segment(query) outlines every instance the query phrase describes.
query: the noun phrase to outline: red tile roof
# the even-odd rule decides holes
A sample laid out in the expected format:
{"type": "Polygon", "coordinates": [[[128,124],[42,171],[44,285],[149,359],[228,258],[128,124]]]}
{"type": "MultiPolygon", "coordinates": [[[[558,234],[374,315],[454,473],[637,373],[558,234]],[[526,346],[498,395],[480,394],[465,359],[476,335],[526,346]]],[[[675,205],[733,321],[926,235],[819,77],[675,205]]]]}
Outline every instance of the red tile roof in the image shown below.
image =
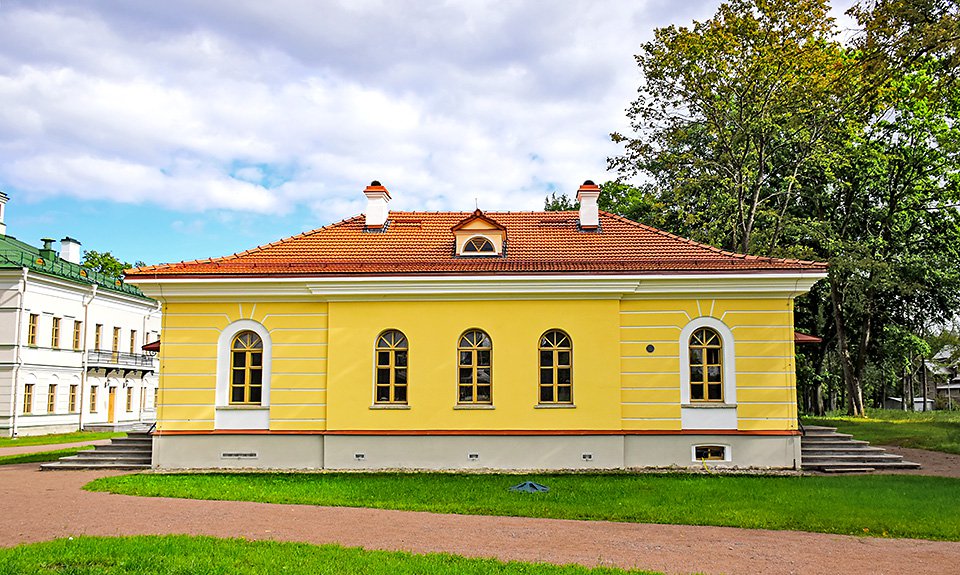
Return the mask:
{"type": "Polygon", "coordinates": [[[825,263],[735,254],[679,237],[610,213],[600,212],[600,231],[583,231],[578,228],[578,211],[551,212],[489,212],[484,215],[505,227],[507,239],[503,255],[494,257],[456,256],[452,228],[472,214],[463,212],[391,212],[385,230],[367,231],[363,215],[227,257],[143,267],[127,271],[127,278],[187,277],[443,274],[619,273],[628,274],[775,272],[824,271],[825,263]]]}

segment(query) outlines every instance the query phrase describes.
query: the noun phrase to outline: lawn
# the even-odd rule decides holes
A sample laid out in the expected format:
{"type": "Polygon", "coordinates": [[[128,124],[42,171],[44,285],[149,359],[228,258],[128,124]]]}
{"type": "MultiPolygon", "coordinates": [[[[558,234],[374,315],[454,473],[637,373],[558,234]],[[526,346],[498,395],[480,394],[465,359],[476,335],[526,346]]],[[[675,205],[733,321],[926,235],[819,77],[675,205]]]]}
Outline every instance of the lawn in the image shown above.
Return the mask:
{"type": "Polygon", "coordinates": [[[0,438],[0,447],[9,447],[39,445],[46,445],[89,441],[119,437],[125,437],[126,433],[106,432],[72,432],[74,433],[44,435],[36,436],[26,436],[15,438],[0,438]]]}
{"type": "Polygon", "coordinates": [[[316,545],[182,536],[147,536],[116,538],[85,537],[0,549],[0,575],[39,573],[81,575],[154,575],[211,574],[254,575],[280,573],[295,575],[354,574],[377,575],[430,574],[574,575],[657,574],[639,571],[513,562],[506,563],[490,559],[476,559],[447,554],[416,555],[402,552],[369,551],[332,545],[316,545]]]}
{"type": "Polygon", "coordinates": [[[868,409],[866,418],[859,418],[838,414],[820,418],[803,418],[804,425],[823,425],[837,428],[839,432],[852,434],[856,439],[865,440],[877,445],[891,445],[960,454],[960,411],[944,411],[910,412],[895,410],[868,409]]]}
{"type": "Polygon", "coordinates": [[[532,475],[416,473],[352,473],[276,474],[142,474],[101,478],[87,485],[85,489],[134,495],[380,508],[450,513],[741,527],[960,541],[960,479],[938,477],[885,475],[832,477],[808,476],[755,476],[675,474],[554,474],[532,475]],[[529,479],[550,486],[549,493],[531,494],[511,492],[507,487],[529,479]]]}
{"type": "Polygon", "coordinates": [[[84,447],[64,449],[60,450],[14,455],[0,456],[0,465],[6,465],[24,463],[35,463],[55,461],[62,457],[73,455],[80,451],[93,449],[92,445],[84,447]]]}

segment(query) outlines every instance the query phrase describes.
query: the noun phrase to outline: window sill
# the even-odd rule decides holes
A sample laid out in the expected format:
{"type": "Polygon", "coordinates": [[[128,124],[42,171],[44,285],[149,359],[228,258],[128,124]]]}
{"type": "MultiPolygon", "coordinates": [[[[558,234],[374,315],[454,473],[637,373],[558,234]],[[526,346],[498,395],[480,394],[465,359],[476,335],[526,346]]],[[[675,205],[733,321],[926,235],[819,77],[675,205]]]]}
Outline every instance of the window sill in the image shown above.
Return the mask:
{"type": "Polygon", "coordinates": [[[695,408],[699,409],[701,408],[708,409],[731,408],[736,408],[737,404],[713,402],[704,402],[700,403],[689,403],[680,405],[683,408],[695,408]]]}
{"type": "Polygon", "coordinates": [[[573,404],[538,404],[534,406],[534,409],[575,409],[577,405],[573,404]]]}
{"type": "Polygon", "coordinates": [[[224,405],[220,406],[216,406],[216,410],[221,411],[248,411],[269,410],[269,406],[257,405],[224,405]]]}
{"type": "Polygon", "coordinates": [[[369,407],[369,409],[374,410],[408,410],[412,408],[407,404],[374,404],[369,407]]]}
{"type": "Polygon", "coordinates": [[[470,404],[460,404],[453,407],[454,410],[492,410],[496,408],[493,405],[479,404],[474,405],[470,404]]]}

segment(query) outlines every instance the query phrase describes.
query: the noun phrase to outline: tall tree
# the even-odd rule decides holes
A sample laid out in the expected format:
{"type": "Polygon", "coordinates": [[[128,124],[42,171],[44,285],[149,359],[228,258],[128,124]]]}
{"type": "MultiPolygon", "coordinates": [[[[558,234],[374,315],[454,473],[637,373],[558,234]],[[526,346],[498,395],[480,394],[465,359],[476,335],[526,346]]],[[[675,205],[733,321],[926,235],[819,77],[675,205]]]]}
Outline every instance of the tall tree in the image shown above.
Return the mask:
{"type": "Polygon", "coordinates": [[[644,77],[637,100],[627,109],[634,134],[612,133],[613,140],[625,144],[625,154],[609,159],[609,166],[627,178],[641,173],[650,176],[675,212],[671,219],[685,229],[675,230],[697,239],[746,253],[770,251],[779,242],[785,216],[797,196],[798,174],[817,157],[847,104],[847,79],[852,69],[841,45],[832,40],[834,24],[826,0],[735,0],[722,4],[714,18],[688,28],[672,26],[656,30],[654,40],[645,44],[636,59],[644,77]]]}

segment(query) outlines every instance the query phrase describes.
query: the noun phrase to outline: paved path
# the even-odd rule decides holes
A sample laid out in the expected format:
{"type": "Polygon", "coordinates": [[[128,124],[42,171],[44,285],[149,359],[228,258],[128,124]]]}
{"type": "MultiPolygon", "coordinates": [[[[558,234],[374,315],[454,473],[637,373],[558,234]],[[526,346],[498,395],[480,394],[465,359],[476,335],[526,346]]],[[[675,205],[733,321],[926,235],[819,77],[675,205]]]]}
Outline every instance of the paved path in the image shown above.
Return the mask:
{"type": "Polygon", "coordinates": [[[98,440],[68,443],[54,444],[0,447],[0,456],[17,455],[43,452],[87,446],[104,445],[111,443],[109,438],[102,440],[98,440]]]}
{"type": "Polygon", "coordinates": [[[381,510],[136,497],[82,491],[81,486],[93,479],[117,473],[88,471],[39,472],[35,464],[0,466],[0,547],[75,535],[198,534],[223,537],[338,544],[373,549],[404,550],[418,553],[439,552],[513,560],[632,567],[674,573],[805,575],[889,574],[938,575],[957,572],[960,561],[960,543],[853,537],[796,532],[748,530],[732,528],[659,525],[482,516],[467,516],[381,510]]]}

